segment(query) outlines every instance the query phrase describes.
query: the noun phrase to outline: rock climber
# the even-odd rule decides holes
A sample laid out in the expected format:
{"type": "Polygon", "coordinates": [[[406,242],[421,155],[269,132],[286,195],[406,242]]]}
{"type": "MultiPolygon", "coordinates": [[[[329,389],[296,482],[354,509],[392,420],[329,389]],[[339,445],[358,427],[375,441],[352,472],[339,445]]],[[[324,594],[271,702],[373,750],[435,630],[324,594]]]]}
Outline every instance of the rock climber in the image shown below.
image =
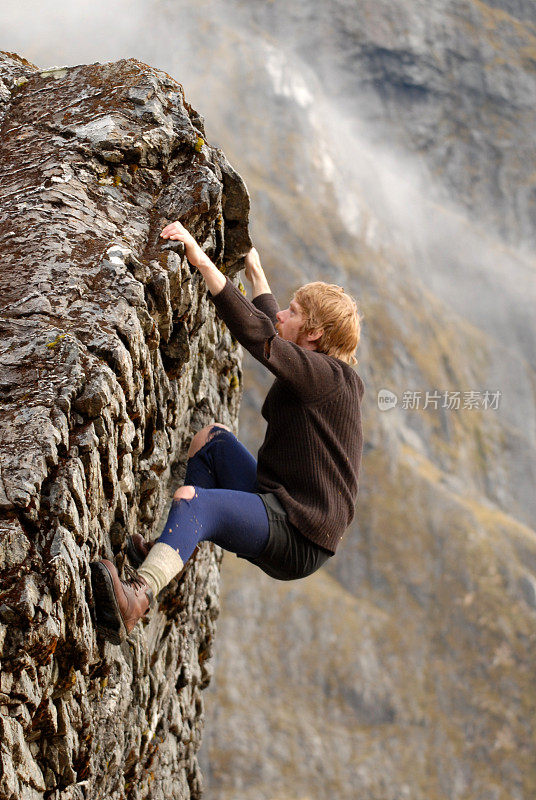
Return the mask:
{"type": "Polygon", "coordinates": [[[362,321],[354,299],[338,286],[316,281],[298,288],[286,310],[280,310],[268,284],[257,251],[253,247],[245,258],[245,276],[252,289],[252,302],[215,266],[180,221],[164,227],[161,238],[183,242],[188,260],[202,275],[217,313],[243,347],[276,376],[260,412],[268,423],[257,461],[226,426],[215,422],[196,433],[191,441],[184,484],[175,492],[167,521],[159,539],[152,546],[137,533],[129,539],[127,552],[136,571],[127,567],[127,579],[122,581],[112,561],[102,560],[91,564],[97,626],[107,640],[119,644],[148,610],[161,590],[180,572],[201,541],[211,541],[249,561],[274,578],[286,581],[310,575],[332,557],[354,515],[362,450],[361,402],[365,386],[354,368],[362,321]]]}

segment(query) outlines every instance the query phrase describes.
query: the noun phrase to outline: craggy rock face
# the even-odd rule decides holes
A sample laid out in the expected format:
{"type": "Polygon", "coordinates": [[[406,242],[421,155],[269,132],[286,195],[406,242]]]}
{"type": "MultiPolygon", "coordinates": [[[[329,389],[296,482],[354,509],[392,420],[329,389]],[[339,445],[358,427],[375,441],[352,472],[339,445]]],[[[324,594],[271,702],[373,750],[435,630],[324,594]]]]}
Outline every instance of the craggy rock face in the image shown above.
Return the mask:
{"type": "Polygon", "coordinates": [[[205,143],[202,119],[185,102],[182,88],[167,75],[134,60],[40,71],[14,54],[3,54],[0,63],[0,235],[1,239],[0,436],[0,658],[1,798],[138,798],[199,797],[200,776],[195,755],[200,741],[202,690],[210,679],[208,660],[218,608],[219,553],[211,545],[202,545],[179,582],[172,582],[149,617],[120,648],[105,644],[95,635],[88,562],[104,556],[123,562],[126,535],[137,531],[154,539],[159,533],[168,498],[178,483],[191,432],[216,419],[233,426],[238,411],[241,376],[239,349],[214,314],[203,283],[184,258],[181,244],[165,243],[158,235],[166,223],[180,217],[219,267],[232,276],[250,245],[247,227],[249,200],[244,184],[222,153],[205,143]]]}

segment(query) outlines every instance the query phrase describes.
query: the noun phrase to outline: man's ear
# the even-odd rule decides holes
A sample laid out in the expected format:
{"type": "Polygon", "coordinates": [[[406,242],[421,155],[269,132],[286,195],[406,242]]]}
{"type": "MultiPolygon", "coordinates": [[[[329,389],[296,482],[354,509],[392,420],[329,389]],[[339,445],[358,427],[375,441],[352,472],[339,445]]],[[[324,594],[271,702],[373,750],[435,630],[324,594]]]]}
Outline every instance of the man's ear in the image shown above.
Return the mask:
{"type": "Polygon", "coordinates": [[[322,337],[322,336],[324,332],[324,328],[323,330],[322,328],[315,331],[311,332],[307,334],[308,341],[312,342],[317,340],[322,337]]]}

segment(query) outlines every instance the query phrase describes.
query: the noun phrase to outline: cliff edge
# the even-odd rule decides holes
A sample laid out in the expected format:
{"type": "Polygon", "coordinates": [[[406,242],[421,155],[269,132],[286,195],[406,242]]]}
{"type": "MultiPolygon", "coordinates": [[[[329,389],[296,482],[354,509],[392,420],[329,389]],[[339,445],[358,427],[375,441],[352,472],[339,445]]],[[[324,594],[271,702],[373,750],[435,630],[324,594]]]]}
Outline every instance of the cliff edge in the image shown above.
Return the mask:
{"type": "Polygon", "coordinates": [[[242,181],[221,152],[206,143],[202,119],[187,103],[181,86],[164,73],[135,60],[40,70],[15,54],[0,54],[0,238],[2,251],[0,337],[0,662],[0,797],[4,800],[200,797],[200,776],[197,761],[203,705],[201,691],[210,681],[209,659],[218,605],[220,551],[208,543],[200,547],[182,577],[160,595],[160,602],[126,644],[115,648],[97,637],[93,621],[89,561],[105,556],[123,562],[126,536],[136,531],[151,539],[158,535],[172,490],[179,484],[186,447],[193,432],[214,419],[235,426],[241,386],[240,350],[211,308],[202,280],[189,266],[180,243],[164,243],[158,236],[164,224],[180,217],[223,271],[232,275],[250,246],[248,227],[249,197],[242,181]]]}

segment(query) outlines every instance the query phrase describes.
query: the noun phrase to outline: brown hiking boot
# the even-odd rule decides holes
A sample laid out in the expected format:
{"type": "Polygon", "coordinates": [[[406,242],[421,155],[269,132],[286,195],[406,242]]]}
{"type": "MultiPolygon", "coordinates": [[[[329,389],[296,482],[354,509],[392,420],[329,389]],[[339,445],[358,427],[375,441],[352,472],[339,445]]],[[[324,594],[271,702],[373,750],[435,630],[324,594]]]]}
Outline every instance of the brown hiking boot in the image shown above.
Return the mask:
{"type": "Polygon", "coordinates": [[[136,533],[131,536],[128,536],[126,542],[126,554],[131,564],[135,569],[139,568],[147,556],[150,550],[153,546],[155,542],[151,541],[146,541],[140,533],[136,533]]]}
{"type": "Polygon", "coordinates": [[[154,601],[153,593],[146,581],[129,567],[125,567],[128,577],[126,581],[121,580],[113,563],[107,560],[90,563],[97,624],[98,629],[106,639],[114,644],[120,644],[130,633],[138,621],[148,610],[154,601]]]}

